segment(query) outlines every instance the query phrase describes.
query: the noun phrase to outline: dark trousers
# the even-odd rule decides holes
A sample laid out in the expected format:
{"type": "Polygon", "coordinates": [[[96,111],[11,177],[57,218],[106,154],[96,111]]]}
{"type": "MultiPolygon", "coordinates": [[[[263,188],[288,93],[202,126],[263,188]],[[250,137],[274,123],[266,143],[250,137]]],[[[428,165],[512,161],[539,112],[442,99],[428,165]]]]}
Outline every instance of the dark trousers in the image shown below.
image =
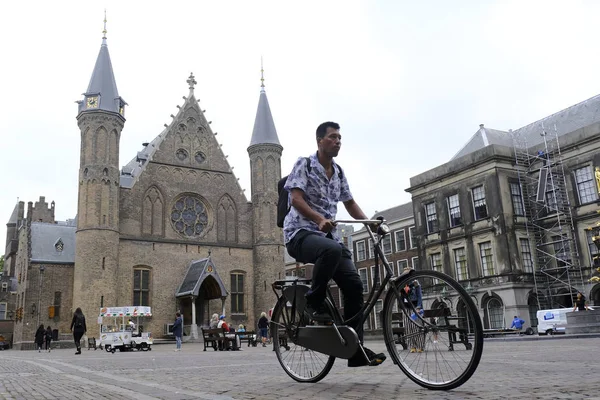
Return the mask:
{"type": "MultiPolygon", "coordinates": [[[[289,254],[301,263],[314,263],[312,278],[312,286],[306,296],[308,304],[316,307],[323,303],[326,297],[328,283],[332,278],[341,290],[344,297],[344,318],[348,319],[358,313],[363,305],[363,285],[352,260],[351,252],[342,244],[328,237],[321,236],[313,232],[300,230],[286,246],[289,254]]],[[[355,329],[361,342],[363,341],[363,327],[361,321],[358,320],[350,326],[355,329]]]]}
{"type": "Polygon", "coordinates": [[[79,349],[81,345],[80,344],[81,339],[84,333],[85,332],[80,332],[74,331],[73,334],[74,338],[74,342],[75,342],[77,348],[79,349]]]}
{"type": "Polygon", "coordinates": [[[51,344],[51,340],[47,339],[45,341],[45,350],[48,350],[49,349],[51,344]]]}

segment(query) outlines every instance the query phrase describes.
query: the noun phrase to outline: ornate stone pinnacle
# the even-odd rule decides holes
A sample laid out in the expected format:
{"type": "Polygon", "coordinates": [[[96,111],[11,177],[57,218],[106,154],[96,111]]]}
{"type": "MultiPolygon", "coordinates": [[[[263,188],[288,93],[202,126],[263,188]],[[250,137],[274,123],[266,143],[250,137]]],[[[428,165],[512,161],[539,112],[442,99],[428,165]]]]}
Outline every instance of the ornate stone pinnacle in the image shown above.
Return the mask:
{"type": "Polygon", "coordinates": [[[192,90],[194,89],[194,87],[197,83],[197,82],[194,77],[193,73],[190,73],[190,75],[187,81],[186,81],[189,85],[189,89],[192,90]]]}

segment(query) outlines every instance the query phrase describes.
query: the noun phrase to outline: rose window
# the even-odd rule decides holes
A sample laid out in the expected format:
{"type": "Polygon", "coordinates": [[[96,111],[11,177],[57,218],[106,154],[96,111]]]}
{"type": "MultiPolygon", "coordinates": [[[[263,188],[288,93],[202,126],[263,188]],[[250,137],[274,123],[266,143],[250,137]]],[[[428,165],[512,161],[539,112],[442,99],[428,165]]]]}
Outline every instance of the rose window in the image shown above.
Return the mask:
{"type": "Polygon", "coordinates": [[[182,149],[178,149],[176,152],[176,157],[181,161],[183,161],[187,159],[188,157],[188,153],[186,150],[182,149]]]}
{"type": "Polygon", "coordinates": [[[195,158],[196,162],[200,163],[200,164],[204,162],[206,160],[206,156],[201,152],[197,152],[195,155],[195,158]]]}
{"type": "Polygon", "coordinates": [[[202,235],[208,223],[208,218],[206,208],[200,199],[191,195],[187,195],[179,198],[173,206],[171,213],[171,219],[174,229],[179,233],[187,237],[196,237],[202,235]]]}

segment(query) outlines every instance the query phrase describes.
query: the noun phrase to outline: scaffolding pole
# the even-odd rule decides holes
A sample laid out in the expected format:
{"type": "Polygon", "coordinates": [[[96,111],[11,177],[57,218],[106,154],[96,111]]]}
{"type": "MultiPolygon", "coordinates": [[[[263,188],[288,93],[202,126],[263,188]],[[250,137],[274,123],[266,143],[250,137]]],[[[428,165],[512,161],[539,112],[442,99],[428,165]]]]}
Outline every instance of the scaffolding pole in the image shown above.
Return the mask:
{"type": "Polygon", "coordinates": [[[543,125],[540,134],[543,138],[543,143],[531,147],[524,135],[511,131],[520,188],[524,204],[524,227],[528,238],[534,242],[535,248],[534,269],[533,276],[538,309],[569,307],[579,290],[583,292],[585,286],[578,253],[577,237],[573,221],[572,206],[567,189],[566,178],[560,151],[559,139],[556,126],[549,135],[543,125]],[[564,296],[570,296],[570,302],[565,301],[564,296]]]}

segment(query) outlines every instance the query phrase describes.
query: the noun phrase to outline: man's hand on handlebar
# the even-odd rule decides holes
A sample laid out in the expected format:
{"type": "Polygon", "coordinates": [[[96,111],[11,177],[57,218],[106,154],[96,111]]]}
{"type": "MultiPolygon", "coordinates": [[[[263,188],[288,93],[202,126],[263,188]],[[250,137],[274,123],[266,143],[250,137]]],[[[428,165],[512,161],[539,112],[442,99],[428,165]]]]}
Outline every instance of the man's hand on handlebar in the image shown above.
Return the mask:
{"type": "Polygon", "coordinates": [[[325,233],[329,233],[330,232],[335,228],[336,224],[333,220],[329,219],[323,219],[318,223],[319,230],[325,233]]]}

